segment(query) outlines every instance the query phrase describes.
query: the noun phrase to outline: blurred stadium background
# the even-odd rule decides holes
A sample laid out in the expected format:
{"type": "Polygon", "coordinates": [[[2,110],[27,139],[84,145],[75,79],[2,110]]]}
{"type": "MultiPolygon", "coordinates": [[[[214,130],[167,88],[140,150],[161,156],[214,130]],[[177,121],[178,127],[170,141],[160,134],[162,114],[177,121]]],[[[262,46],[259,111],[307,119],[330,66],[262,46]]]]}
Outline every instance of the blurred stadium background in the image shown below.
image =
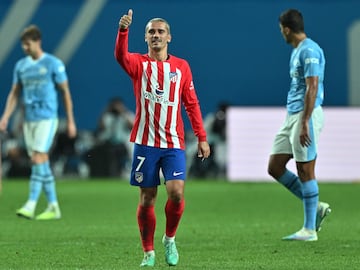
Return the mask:
{"type": "MultiPolygon", "coordinates": [[[[359,150],[360,120],[358,108],[360,104],[360,15],[360,2],[353,0],[300,0],[284,1],[280,0],[258,1],[226,0],[222,1],[208,0],[176,1],[156,0],[151,1],[105,0],[0,0],[0,103],[2,112],[11,83],[14,64],[23,55],[18,38],[22,28],[31,23],[38,24],[43,33],[43,46],[45,50],[60,57],[66,64],[75,106],[75,114],[79,130],[94,132],[100,114],[111,97],[121,96],[127,107],[134,110],[134,106],[131,81],[115,61],[113,52],[118,20],[130,7],[135,11],[129,42],[130,51],[147,52],[143,37],[145,24],[151,17],[163,17],[170,22],[173,38],[170,47],[170,53],[186,58],[191,66],[204,117],[217,111],[219,103],[226,103],[233,107],[245,109],[240,113],[252,116],[256,107],[260,111],[275,108],[284,109],[289,82],[288,64],[291,47],[284,42],[279,31],[278,16],[286,8],[299,8],[305,17],[305,32],[323,47],[327,58],[325,85],[325,109],[340,109],[329,116],[329,131],[339,137],[329,137],[321,147],[328,149],[337,149],[331,152],[320,149],[321,160],[325,154],[331,158],[346,161],[337,170],[354,171],[345,181],[355,181],[360,179],[360,175],[357,169],[359,150]],[[348,121],[342,126],[336,127],[346,116],[348,121]],[[347,144],[337,144],[344,139],[347,144]],[[351,134],[348,138],[341,135],[351,134]]],[[[252,147],[261,147],[258,143],[267,140],[270,145],[274,135],[258,138],[259,130],[252,126],[254,119],[250,117],[244,120],[247,128],[242,128],[235,116],[235,122],[227,122],[227,129],[238,143],[240,138],[232,135],[244,133],[248,135],[245,139],[252,140],[252,147]]],[[[221,155],[228,171],[242,167],[238,162],[251,162],[244,153],[249,153],[236,144],[226,147],[237,150],[232,155],[239,156],[243,152],[243,159],[234,160],[225,148],[225,155],[221,155]]],[[[248,175],[230,177],[222,171],[221,177],[236,180],[253,180],[248,175]]],[[[276,118],[268,127],[275,131],[281,125],[281,119],[276,118]]],[[[256,180],[267,180],[267,176],[260,173],[256,180]]],[[[260,160],[261,165],[255,171],[267,172],[260,160]]],[[[268,149],[263,149],[266,163],[268,149]]],[[[268,124],[270,118],[259,117],[268,124]]],[[[334,160],[329,166],[339,163],[334,160]]],[[[326,177],[324,181],[333,180],[326,177]]]]}

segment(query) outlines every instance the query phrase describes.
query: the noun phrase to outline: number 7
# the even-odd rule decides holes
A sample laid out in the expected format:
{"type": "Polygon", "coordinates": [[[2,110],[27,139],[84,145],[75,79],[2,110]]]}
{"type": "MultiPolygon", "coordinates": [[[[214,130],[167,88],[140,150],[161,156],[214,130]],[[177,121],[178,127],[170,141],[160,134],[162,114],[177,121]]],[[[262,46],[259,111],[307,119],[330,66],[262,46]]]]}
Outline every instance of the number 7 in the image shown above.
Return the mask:
{"type": "Polygon", "coordinates": [[[137,159],[140,160],[140,161],[137,167],[136,166],[136,171],[139,171],[145,160],[145,157],[141,156],[137,156],[137,159]]]}

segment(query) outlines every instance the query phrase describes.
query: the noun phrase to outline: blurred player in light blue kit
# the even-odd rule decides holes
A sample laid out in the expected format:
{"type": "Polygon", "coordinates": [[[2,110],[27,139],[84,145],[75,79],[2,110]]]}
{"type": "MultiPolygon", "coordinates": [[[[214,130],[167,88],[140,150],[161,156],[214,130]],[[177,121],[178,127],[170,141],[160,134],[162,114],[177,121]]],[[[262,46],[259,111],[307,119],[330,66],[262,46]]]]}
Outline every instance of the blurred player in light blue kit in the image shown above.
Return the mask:
{"type": "Polygon", "coordinates": [[[322,106],[324,95],[324,88],[323,84],[325,65],[325,59],[323,51],[316,42],[307,37],[304,31],[304,24],[302,15],[298,10],[290,9],[281,14],[279,18],[280,29],[285,41],[294,48],[290,59],[290,71],[291,83],[287,98],[287,115],[283,125],[277,134],[274,141],[268,167],[268,173],[296,196],[303,201],[304,211],[304,223],[302,228],[297,232],[283,238],[285,240],[317,241],[317,233],[323,220],[331,210],[328,203],[319,202],[319,189],[315,174],[315,164],[317,156],[317,148],[319,137],[323,124],[323,113],[322,106]],[[292,157],[296,161],[297,175],[287,169],[286,165],[292,157]]]}
{"type": "Polygon", "coordinates": [[[21,94],[23,103],[25,108],[25,121],[23,127],[25,141],[28,153],[31,158],[32,164],[32,170],[30,178],[29,195],[27,202],[19,209],[15,212],[18,216],[30,219],[34,218],[36,205],[42,190],[44,190],[48,203],[48,207],[40,214],[36,216],[36,220],[42,220],[59,219],[61,215],[57,197],[54,177],[49,162],[49,157],[48,153],[52,144],[58,125],[58,89],[62,93],[67,121],[68,136],[74,138],[77,132],[73,112],[73,105],[64,64],[58,58],[43,51],[41,44],[41,33],[38,27],[34,25],[25,28],[21,36],[21,42],[23,50],[27,56],[19,60],[16,64],[14,69],[13,84],[8,96],[4,112],[0,121],[0,130],[5,131],[8,125],[9,119],[17,105],[21,94]]]}

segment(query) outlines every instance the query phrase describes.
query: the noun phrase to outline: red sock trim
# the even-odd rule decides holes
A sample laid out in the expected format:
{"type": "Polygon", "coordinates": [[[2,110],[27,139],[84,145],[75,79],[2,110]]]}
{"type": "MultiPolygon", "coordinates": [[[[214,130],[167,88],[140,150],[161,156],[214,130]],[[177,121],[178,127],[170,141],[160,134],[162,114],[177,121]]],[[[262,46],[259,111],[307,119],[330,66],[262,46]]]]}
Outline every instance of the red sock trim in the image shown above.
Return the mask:
{"type": "Polygon", "coordinates": [[[166,231],[165,229],[166,236],[170,237],[174,237],[176,233],[181,218],[184,211],[185,204],[185,200],[184,199],[182,200],[178,203],[168,199],[165,207],[166,221],[166,231]]]}
{"type": "Polygon", "coordinates": [[[140,234],[142,245],[144,252],[154,250],[154,236],[156,224],[156,218],[155,213],[154,206],[144,206],[138,205],[137,212],[137,217],[140,234]]]}

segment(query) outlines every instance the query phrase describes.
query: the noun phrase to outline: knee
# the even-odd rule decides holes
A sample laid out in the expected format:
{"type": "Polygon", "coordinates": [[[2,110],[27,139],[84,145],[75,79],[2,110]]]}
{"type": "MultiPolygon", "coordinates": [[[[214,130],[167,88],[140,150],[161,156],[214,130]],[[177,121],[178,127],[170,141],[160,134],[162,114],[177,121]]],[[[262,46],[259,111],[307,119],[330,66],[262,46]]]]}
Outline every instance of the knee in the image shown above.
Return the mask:
{"type": "Polygon", "coordinates": [[[276,177],[274,177],[275,175],[275,171],[274,167],[273,167],[269,164],[268,163],[267,173],[274,178],[276,177]]]}
{"type": "Polygon", "coordinates": [[[166,186],[168,198],[169,199],[176,203],[179,203],[184,197],[184,181],[182,180],[172,180],[166,182],[166,186]]]}
{"type": "Polygon", "coordinates": [[[34,164],[38,164],[46,162],[49,160],[48,154],[46,153],[44,153],[34,152],[31,157],[31,162],[34,164]]]}
{"type": "Polygon", "coordinates": [[[315,177],[314,166],[315,162],[308,162],[304,163],[297,163],[297,169],[298,175],[300,179],[302,182],[312,180],[310,179],[315,179],[315,177]]]}
{"type": "Polygon", "coordinates": [[[173,189],[168,191],[168,199],[176,203],[181,203],[179,202],[183,199],[184,195],[182,190],[180,189],[173,189]]]}
{"type": "Polygon", "coordinates": [[[285,170],[284,168],[281,168],[277,166],[273,166],[275,165],[271,163],[269,163],[267,170],[268,174],[275,179],[276,179],[280,178],[283,174],[285,170]]]}
{"type": "Polygon", "coordinates": [[[151,206],[155,204],[157,191],[156,189],[141,189],[140,194],[140,204],[144,206],[151,206]]]}
{"type": "Polygon", "coordinates": [[[286,165],[289,159],[290,159],[289,155],[284,155],[278,156],[275,155],[271,156],[269,160],[268,165],[267,171],[270,176],[277,180],[278,179],[285,173],[286,169],[286,165]]]}

